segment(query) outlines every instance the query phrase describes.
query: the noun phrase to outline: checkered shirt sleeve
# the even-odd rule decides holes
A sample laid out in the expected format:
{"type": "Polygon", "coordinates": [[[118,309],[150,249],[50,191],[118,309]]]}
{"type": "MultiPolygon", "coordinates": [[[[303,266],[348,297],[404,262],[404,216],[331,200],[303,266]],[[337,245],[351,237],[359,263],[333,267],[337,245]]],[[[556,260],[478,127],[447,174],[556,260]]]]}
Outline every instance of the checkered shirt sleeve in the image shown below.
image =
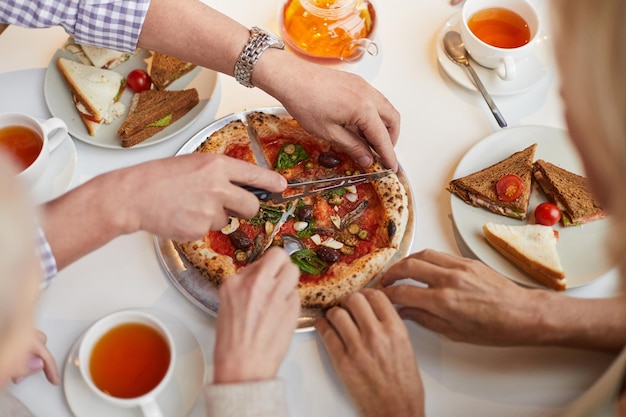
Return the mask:
{"type": "Polygon", "coordinates": [[[131,53],[135,51],[143,23],[151,0],[1,0],[0,5],[0,22],[21,26],[37,28],[60,26],[67,32],[74,35],[77,43],[81,43],[108,48],[131,53]]]}
{"type": "Polygon", "coordinates": [[[39,226],[38,230],[37,243],[37,252],[39,256],[43,273],[42,275],[41,288],[44,289],[48,287],[50,283],[57,273],[57,267],[56,262],[50,246],[46,238],[43,230],[39,226]]]}

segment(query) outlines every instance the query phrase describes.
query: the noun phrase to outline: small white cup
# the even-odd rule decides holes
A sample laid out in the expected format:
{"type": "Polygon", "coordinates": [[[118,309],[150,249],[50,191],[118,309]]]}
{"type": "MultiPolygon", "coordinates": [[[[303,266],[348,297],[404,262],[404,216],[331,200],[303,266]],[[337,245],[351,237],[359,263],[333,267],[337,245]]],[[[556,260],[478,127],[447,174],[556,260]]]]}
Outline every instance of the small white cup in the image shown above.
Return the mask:
{"type": "Polygon", "coordinates": [[[534,47],[541,28],[540,18],[534,6],[528,0],[466,0],[462,8],[460,27],[461,37],[470,56],[480,65],[495,70],[497,74],[502,80],[509,81],[515,79],[517,74],[517,68],[516,61],[520,61],[530,53],[534,47]],[[514,48],[503,48],[490,45],[477,37],[468,26],[468,22],[475,13],[489,8],[502,8],[507,9],[521,16],[526,22],[530,30],[530,40],[524,45],[514,48]]]}
{"type": "Polygon", "coordinates": [[[172,380],[175,366],[176,351],[172,335],[165,325],[158,319],[149,313],[136,310],[122,310],[103,317],[96,321],[85,333],[80,343],[78,355],[80,373],[90,390],[105,401],[115,406],[126,408],[140,407],[145,417],[162,417],[163,415],[157,401],[157,397],[172,380]],[[150,391],[140,396],[132,398],[118,398],[101,391],[94,382],[90,370],[91,355],[95,345],[109,331],[119,326],[131,323],[137,323],[149,326],[156,330],[166,340],[170,353],[170,361],[166,373],[158,384],[150,391]]]}
{"type": "Polygon", "coordinates": [[[68,136],[68,129],[66,124],[63,120],[54,117],[41,122],[34,118],[28,115],[20,113],[2,113],[0,116],[0,129],[11,126],[23,126],[31,129],[42,139],[42,146],[38,156],[30,165],[19,173],[18,176],[28,187],[32,187],[42,176],[46,169],[50,154],[58,148],[68,136]]]}

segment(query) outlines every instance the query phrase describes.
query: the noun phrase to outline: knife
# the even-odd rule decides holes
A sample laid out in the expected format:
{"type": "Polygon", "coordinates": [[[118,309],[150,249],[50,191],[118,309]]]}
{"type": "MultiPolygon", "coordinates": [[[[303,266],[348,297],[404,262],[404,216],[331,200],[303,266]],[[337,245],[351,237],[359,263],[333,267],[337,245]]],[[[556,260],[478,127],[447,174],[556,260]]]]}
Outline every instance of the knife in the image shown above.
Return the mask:
{"type": "Polygon", "coordinates": [[[241,187],[252,193],[261,201],[267,201],[271,200],[275,203],[281,203],[319,193],[350,186],[373,181],[390,175],[393,171],[391,169],[369,173],[331,178],[304,182],[295,182],[287,184],[287,189],[299,189],[302,191],[284,197],[283,192],[270,192],[260,188],[249,186],[243,186],[241,187]]]}

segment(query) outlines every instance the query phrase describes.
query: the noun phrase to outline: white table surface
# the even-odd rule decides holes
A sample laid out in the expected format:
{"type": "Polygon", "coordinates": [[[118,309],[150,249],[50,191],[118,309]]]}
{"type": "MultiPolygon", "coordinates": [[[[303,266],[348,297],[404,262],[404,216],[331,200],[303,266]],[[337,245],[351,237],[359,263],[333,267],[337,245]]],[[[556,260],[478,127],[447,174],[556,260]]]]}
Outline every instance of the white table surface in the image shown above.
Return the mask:
{"type": "MultiPolygon", "coordinates": [[[[413,252],[427,247],[472,256],[456,237],[451,220],[450,197],[445,187],[461,157],[478,141],[500,129],[479,94],[460,87],[446,75],[437,62],[435,48],[438,30],[458,9],[449,6],[447,0],[397,0],[374,2],[378,12],[377,40],[382,54],[343,68],[361,74],[384,93],[402,114],[402,129],[397,151],[414,193],[416,222],[413,252]]],[[[410,322],[408,326],[425,384],[427,413],[431,416],[548,416],[559,410],[589,386],[614,358],[610,355],[554,348],[486,348],[451,342],[410,322]]],[[[202,344],[210,373],[214,338],[214,320],[189,303],[169,282],[156,258],[151,235],[139,233],[118,238],[62,271],[49,289],[42,294],[39,310],[39,327],[48,334],[48,344],[61,368],[73,342],[94,319],[121,308],[151,307],[163,310],[183,321],[202,344]]],[[[49,115],[43,97],[43,76],[51,56],[68,36],[59,28],[33,30],[10,26],[0,37],[0,111],[23,111],[42,118],[49,115]]],[[[327,356],[315,332],[295,334],[279,376],[288,380],[288,400],[291,416],[353,416],[357,414],[332,369],[327,356]]],[[[174,154],[193,134],[216,118],[241,110],[279,104],[260,90],[241,88],[230,77],[221,76],[214,100],[195,124],[168,141],[142,149],[114,150],[100,148],[75,140],[78,162],[74,185],[108,170],[174,154]]],[[[551,75],[534,86],[531,90],[517,95],[496,97],[496,102],[510,126],[529,125],[564,126],[556,76],[551,75]]],[[[40,416],[71,416],[62,388],[49,386],[41,374],[9,388],[40,416]]],[[[276,31],[279,0],[256,1],[244,0],[230,2],[211,0],[206,2],[248,26],[257,25],[276,31]]],[[[592,284],[566,292],[572,297],[603,297],[625,292],[614,269],[592,284]]],[[[548,13],[546,0],[533,0],[543,15],[548,13]]],[[[192,414],[202,415],[201,403],[192,414]]]]}

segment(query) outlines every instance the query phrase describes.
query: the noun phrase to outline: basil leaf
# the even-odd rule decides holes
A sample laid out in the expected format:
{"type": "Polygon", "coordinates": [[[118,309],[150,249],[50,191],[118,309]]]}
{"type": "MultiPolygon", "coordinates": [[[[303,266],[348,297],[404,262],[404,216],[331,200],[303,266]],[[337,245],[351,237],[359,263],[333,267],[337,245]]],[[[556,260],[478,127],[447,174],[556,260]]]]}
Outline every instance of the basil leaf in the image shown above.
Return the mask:
{"type": "Polygon", "coordinates": [[[257,213],[250,221],[251,224],[257,226],[262,226],[268,221],[274,224],[278,223],[284,211],[282,207],[274,206],[269,205],[261,202],[259,211],[257,213]]]}
{"type": "Polygon", "coordinates": [[[306,151],[301,145],[297,144],[285,144],[280,150],[277,157],[275,164],[275,170],[280,170],[293,167],[302,161],[310,159],[309,155],[306,151]]]}
{"type": "Polygon", "coordinates": [[[307,273],[312,275],[316,275],[325,272],[328,268],[328,264],[319,258],[313,250],[309,249],[305,249],[294,252],[291,257],[294,264],[296,264],[302,272],[307,273]]]}

